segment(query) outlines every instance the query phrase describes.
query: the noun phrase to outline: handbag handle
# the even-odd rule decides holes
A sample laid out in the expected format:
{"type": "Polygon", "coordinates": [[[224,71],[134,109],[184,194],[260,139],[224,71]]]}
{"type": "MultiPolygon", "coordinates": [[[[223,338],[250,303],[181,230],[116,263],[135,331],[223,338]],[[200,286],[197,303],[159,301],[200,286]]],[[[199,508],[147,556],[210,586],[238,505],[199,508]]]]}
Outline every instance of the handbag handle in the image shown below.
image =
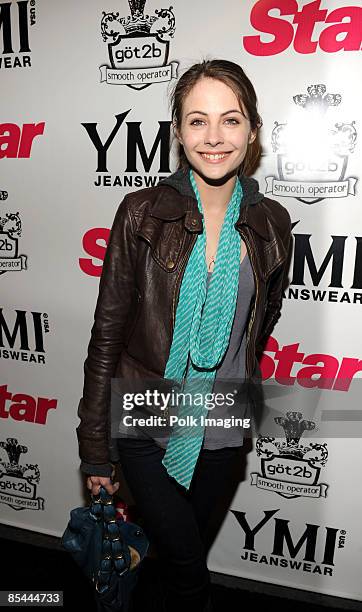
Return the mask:
{"type": "Polygon", "coordinates": [[[102,520],[103,524],[103,528],[102,557],[95,585],[96,590],[101,593],[105,591],[109,588],[112,572],[114,571],[120,576],[128,572],[131,564],[131,556],[130,551],[122,535],[120,527],[117,523],[115,507],[113,501],[113,496],[108,493],[102,485],[98,495],[91,495],[92,501],[90,512],[96,520],[102,520]]]}

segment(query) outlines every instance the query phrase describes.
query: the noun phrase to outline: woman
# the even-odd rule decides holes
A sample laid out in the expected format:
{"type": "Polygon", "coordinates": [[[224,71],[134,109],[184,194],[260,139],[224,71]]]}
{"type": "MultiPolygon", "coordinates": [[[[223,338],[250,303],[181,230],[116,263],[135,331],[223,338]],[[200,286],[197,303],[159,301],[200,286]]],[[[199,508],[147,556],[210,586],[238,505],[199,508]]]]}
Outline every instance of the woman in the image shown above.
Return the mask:
{"type": "MultiPolygon", "coordinates": [[[[184,415],[196,415],[196,424],[182,426],[177,424],[158,437],[135,425],[131,436],[111,438],[109,409],[111,379],[141,381],[147,379],[169,381],[184,389],[206,393],[228,379],[255,383],[260,373],[256,356],[280,315],[283,285],[287,272],[291,230],[290,216],[284,206],[259,194],[257,181],[246,177],[254,170],[260,156],[258,133],[261,124],[253,85],[238,64],[223,60],[213,60],[194,65],[179,79],[172,96],[172,117],[175,134],[179,142],[179,169],[157,186],[128,194],[119,207],[114,220],[103,267],[85,371],[84,389],[78,412],[81,422],[77,429],[82,471],[88,475],[87,486],[96,495],[101,484],[112,494],[120,485],[111,481],[112,463],[119,461],[138,508],[144,518],[145,531],[157,549],[165,592],[164,610],[212,610],[209,574],[205,558],[214,538],[216,509],[225,513],[238,485],[237,467],[241,461],[243,434],[239,428],[210,428],[201,425],[206,407],[191,400],[178,410],[184,415]]],[[[165,417],[170,413],[154,404],[144,412],[165,417]]],[[[225,403],[213,409],[224,418],[227,411],[225,403]]]]}

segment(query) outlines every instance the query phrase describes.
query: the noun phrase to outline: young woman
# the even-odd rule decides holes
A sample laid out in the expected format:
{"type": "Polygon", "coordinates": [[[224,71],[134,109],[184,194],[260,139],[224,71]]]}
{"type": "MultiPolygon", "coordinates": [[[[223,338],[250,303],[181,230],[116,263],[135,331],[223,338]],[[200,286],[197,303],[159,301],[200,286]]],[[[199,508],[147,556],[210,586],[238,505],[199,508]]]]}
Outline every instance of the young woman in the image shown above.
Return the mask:
{"type": "MultiPolygon", "coordinates": [[[[203,426],[201,416],[226,416],[228,409],[226,402],[214,407],[211,415],[204,405],[190,400],[179,409],[182,416],[195,415],[196,423],[166,427],[164,434],[154,435],[146,428],[133,423],[132,434],[112,438],[110,431],[111,379],[171,381],[184,390],[210,392],[227,380],[251,382],[251,389],[260,375],[257,357],[280,314],[291,234],[290,215],[281,204],[262,196],[255,180],[248,177],[256,167],[260,156],[258,131],[261,126],[254,87],[238,64],[224,60],[213,60],[194,65],[181,76],[172,94],[172,116],[174,131],[179,143],[179,166],[177,171],[154,187],[128,194],[118,208],[112,227],[101,278],[93,328],[84,367],[84,389],[78,412],[81,422],[77,429],[82,471],[88,475],[87,486],[96,495],[101,484],[112,494],[120,485],[111,481],[113,466],[118,460],[144,522],[145,530],[157,551],[165,597],[164,610],[213,610],[210,595],[210,579],[206,559],[215,534],[216,509],[225,513],[238,485],[237,468],[242,458],[243,433],[240,427],[228,428],[203,426]]],[[[169,412],[155,402],[144,409],[144,414],[157,414],[169,425],[169,412]]],[[[250,394],[251,406],[256,406],[250,394]]]]}

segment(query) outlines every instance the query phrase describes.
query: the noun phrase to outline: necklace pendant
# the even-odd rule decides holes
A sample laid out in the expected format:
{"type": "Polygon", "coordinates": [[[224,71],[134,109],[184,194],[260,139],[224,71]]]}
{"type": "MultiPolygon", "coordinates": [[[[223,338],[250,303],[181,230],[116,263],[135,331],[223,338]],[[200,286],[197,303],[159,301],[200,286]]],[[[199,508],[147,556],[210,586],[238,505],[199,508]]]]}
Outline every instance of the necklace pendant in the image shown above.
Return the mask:
{"type": "Polygon", "coordinates": [[[208,268],[208,271],[210,271],[210,268],[212,264],[215,264],[215,260],[213,257],[210,261],[208,268]]]}

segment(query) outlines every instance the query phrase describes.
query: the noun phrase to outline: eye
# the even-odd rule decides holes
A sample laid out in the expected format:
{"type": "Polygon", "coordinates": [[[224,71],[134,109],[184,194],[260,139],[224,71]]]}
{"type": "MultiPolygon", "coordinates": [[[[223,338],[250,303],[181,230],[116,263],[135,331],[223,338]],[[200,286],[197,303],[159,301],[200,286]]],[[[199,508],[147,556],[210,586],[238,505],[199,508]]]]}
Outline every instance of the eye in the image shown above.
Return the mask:
{"type": "MultiPolygon", "coordinates": [[[[225,123],[229,123],[229,125],[239,125],[240,121],[238,119],[234,118],[229,118],[225,120],[225,123]]],[[[203,120],[199,119],[195,119],[190,122],[190,125],[194,125],[197,126],[202,124],[203,122],[203,120]]]]}
{"type": "Polygon", "coordinates": [[[225,122],[231,122],[231,125],[238,125],[239,123],[238,119],[234,118],[229,118],[225,120],[227,121],[225,122]]]}

